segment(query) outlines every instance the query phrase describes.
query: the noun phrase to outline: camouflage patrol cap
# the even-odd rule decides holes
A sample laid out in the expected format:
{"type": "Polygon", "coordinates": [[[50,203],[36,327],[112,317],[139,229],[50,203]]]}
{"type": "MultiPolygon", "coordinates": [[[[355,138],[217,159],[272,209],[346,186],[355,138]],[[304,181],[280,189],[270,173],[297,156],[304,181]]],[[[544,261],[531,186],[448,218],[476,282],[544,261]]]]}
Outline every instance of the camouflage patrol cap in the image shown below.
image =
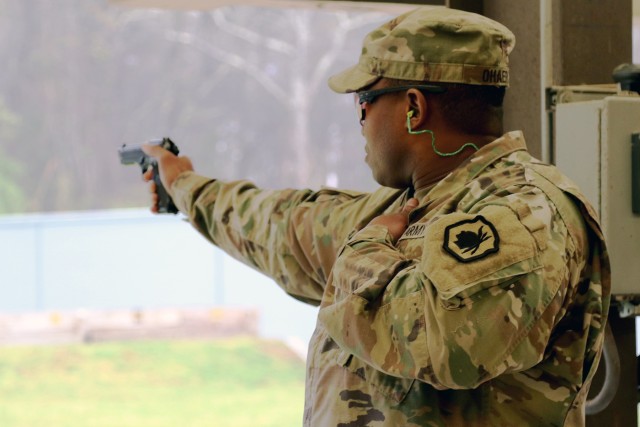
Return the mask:
{"type": "Polygon", "coordinates": [[[483,16],[477,14],[441,7],[422,7],[397,17],[371,32],[365,37],[359,63],[329,78],[329,87],[340,94],[358,91],[370,85],[382,77],[405,80],[458,83],[478,85],[508,86],[509,79],[508,56],[515,43],[515,37],[511,31],[501,24],[483,16]]]}

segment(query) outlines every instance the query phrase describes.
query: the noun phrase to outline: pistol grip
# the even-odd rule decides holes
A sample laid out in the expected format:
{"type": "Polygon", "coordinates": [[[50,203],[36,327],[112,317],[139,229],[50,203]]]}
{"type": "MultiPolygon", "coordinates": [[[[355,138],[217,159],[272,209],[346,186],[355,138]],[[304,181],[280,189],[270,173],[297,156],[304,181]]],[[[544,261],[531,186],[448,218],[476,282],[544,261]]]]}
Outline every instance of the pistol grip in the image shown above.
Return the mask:
{"type": "Polygon", "coordinates": [[[158,197],[157,207],[158,209],[158,213],[169,213],[176,214],[178,210],[174,203],[169,194],[163,185],[161,181],[157,162],[155,160],[150,164],[154,171],[153,176],[154,183],[156,184],[156,193],[158,197]]]}

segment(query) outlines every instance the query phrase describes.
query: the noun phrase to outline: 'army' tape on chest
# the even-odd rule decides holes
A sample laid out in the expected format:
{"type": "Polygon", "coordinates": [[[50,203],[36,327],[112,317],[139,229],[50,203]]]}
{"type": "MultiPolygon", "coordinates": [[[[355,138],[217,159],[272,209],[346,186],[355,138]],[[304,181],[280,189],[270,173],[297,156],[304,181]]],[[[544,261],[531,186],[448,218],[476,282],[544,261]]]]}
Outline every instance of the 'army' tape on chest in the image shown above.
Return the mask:
{"type": "Polygon", "coordinates": [[[427,226],[427,224],[417,223],[409,226],[402,235],[399,240],[412,239],[419,238],[423,238],[425,234],[427,226]]]}

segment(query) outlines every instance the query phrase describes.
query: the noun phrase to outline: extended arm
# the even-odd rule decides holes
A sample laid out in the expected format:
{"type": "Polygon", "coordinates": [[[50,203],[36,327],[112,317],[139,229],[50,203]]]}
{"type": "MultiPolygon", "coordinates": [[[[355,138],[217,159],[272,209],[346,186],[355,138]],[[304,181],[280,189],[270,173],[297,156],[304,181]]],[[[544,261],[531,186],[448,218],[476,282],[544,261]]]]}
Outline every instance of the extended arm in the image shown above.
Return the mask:
{"type": "MultiPolygon", "coordinates": [[[[187,158],[175,156],[156,147],[145,147],[146,151],[158,159],[162,180],[179,209],[188,216],[191,223],[203,236],[236,258],[273,278],[289,294],[301,300],[314,304],[320,304],[326,282],[340,248],[352,230],[361,228],[372,218],[377,216],[398,198],[399,191],[385,190],[373,195],[327,189],[315,192],[310,190],[293,190],[271,191],[258,189],[249,181],[225,182],[196,175],[187,158]]],[[[144,176],[148,181],[153,177],[150,171],[144,176]]]]}

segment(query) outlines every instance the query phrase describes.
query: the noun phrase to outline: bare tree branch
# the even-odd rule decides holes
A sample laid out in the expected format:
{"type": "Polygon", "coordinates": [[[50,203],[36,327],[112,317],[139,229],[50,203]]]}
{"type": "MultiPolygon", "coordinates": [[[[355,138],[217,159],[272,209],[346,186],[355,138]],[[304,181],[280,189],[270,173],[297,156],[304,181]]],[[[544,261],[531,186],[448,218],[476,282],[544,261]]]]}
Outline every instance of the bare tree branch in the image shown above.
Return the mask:
{"type": "Polygon", "coordinates": [[[210,13],[219,29],[233,36],[237,37],[255,45],[262,46],[274,51],[289,55],[295,55],[295,48],[290,44],[282,40],[268,37],[254,32],[244,27],[241,27],[227,21],[224,11],[220,9],[216,9],[210,13]]]}
{"type": "Polygon", "coordinates": [[[348,13],[337,13],[337,15],[341,26],[343,26],[349,31],[371,24],[377,24],[384,20],[384,19],[388,18],[388,15],[381,13],[375,12],[363,14],[359,14],[354,17],[349,17],[348,13]]]}
{"type": "Polygon", "coordinates": [[[262,70],[241,56],[228,52],[202,40],[189,33],[184,32],[168,31],[166,35],[167,40],[178,42],[192,47],[197,50],[244,72],[251,76],[257,81],[271,94],[279,101],[285,105],[289,105],[289,98],[286,92],[278,85],[262,70]]]}
{"type": "Polygon", "coordinates": [[[317,92],[321,84],[323,84],[328,71],[337,58],[341,51],[349,31],[346,24],[344,26],[344,19],[347,15],[343,13],[338,16],[339,25],[333,35],[331,48],[327,50],[325,54],[319,60],[312,76],[309,81],[309,91],[312,96],[317,92]]]}
{"type": "Polygon", "coordinates": [[[332,39],[332,47],[321,57],[309,82],[309,90],[311,94],[315,94],[319,88],[321,84],[323,84],[328,71],[335,61],[341,52],[347,38],[348,33],[360,27],[378,22],[383,19],[385,15],[378,13],[359,14],[354,18],[350,17],[348,13],[343,12],[335,14],[338,21],[338,25],[336,30],[332,39]]]}
{"type": "Polygon", "coordinates": [[[131,9],[133,10],[121,11],[115,15],[116,27],[124,28],[124,27],[142,22],[149,23],[157,27],[163,26],[162,19],[167,14],[163,14],[161,10],[135,9],[131,9]]]}

